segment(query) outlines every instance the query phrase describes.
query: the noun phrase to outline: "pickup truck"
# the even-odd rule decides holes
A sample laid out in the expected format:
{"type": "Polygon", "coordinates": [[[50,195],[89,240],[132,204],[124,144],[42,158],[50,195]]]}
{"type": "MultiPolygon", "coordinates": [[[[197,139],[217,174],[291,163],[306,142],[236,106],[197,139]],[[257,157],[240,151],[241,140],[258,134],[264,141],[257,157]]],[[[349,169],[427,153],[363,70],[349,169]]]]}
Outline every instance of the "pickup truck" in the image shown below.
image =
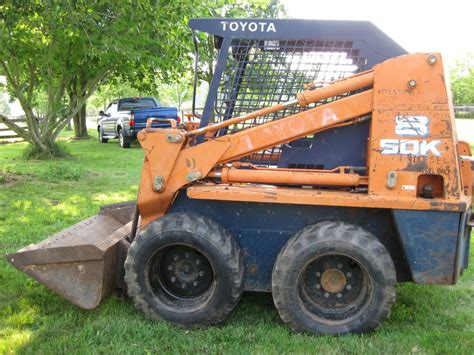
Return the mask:
{"type": "MultiPolygon", "coordinates": [[[[135,97],[131,98],[125,98],[112,101],[109,105],[106,111],[100,111],[97,123],[97,127],[99,142],[103,143],[107,143],[109,139],[118,138],[120,147],[125,148],[129,148],[131,143],[137,136],[138,131],[145,128],[148,118],[176,119],[178,124],[180,120],[177,108],[173,107],[162,107],[154,97],[135,97]]],[[[168,127],[171,125],[167,122],[154,122],[151,127],[160,128],[168,127]]]]}

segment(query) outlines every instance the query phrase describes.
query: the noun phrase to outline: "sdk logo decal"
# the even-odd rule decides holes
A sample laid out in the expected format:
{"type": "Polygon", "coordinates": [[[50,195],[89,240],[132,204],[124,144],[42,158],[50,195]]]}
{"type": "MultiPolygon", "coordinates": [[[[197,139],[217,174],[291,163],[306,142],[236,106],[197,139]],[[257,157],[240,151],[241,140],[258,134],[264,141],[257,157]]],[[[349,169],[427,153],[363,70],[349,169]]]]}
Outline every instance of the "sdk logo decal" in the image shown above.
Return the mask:
{"type": "MultiPolygon", "coordinates": [[[[404,155],[427,156],[431,154],[438,157],[442,156],[437,147],[441,142],[440,140],[432,140],[404,139],[381,139],[380,144],[380,148],[382,148],[382,154],[393,155],[397,154],[404,155]]],[[[400,136],[406,136],[425,137],[429,136],[429,127],[428,129],[429,119],[427,116],[396,116],[395,119],[396,124],[395,129],[395,133],[400,136]]]]}

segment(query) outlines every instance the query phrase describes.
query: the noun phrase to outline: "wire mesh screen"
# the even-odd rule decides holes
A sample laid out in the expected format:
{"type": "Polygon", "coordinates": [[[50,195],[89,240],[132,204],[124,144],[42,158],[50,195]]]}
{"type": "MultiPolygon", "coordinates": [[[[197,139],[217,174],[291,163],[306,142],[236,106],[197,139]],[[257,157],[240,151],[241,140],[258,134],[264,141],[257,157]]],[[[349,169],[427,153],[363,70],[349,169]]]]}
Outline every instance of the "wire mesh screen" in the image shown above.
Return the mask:
{"type": "MultiPolygon", "coordinates": [[[[361,69],[366,63],[366,58],[360,56],[354,41],[274,40],[245,40],[239,39],[233,41],[228,53],[225,70],[220,83],[214,108],[215,114],[214,120],[218,122],[248,113],[264,107],[294,99],[297,93],[301,92],[309,85],[316,87],[323,86],[335,80],[350,76],[361,69]]],[[[295,106],[278,112],[234,125],[220,131],[219,135],[236,132],[268,121],[278,119],[299,112],[301,108],[295,106]]],[[[280,146],[252,155],[251,160],[269,163],[278,159],[280,152],[280,146]]],[[[300,144],[305,144],[303,139],[300,144]]]]}

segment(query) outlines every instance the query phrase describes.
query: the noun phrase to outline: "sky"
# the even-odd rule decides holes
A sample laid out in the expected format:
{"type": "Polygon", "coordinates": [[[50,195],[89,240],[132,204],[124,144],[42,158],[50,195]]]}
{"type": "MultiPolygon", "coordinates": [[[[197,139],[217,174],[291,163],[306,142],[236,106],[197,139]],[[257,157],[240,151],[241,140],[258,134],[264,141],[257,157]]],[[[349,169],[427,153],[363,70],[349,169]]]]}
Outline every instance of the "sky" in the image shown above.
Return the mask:
{"type": "Polygon", "coordinates": [[[327,0],[323,1],[313,0],[280,0],[286,7],[291,18],[342,20],[369,20],[393,39],[410,53],[419,52],[441,52],[445,61],[448,65],[453,64],[455,59],[468,52],[474,52],[474,2],[470,0],[413,0],[409,1],[405,0],[372,0],[327,0]]]}

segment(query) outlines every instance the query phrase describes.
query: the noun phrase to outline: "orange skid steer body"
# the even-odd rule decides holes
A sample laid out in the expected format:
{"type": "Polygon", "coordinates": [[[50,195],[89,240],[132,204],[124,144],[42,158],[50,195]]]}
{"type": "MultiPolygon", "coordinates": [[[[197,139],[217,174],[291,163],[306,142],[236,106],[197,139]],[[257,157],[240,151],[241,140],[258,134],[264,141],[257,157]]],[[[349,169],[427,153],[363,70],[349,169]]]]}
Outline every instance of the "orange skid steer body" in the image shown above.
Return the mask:
{"type": "Polygon", "coordinates": [[[140,219],[139,232],[135,238],[131,222],[135,203],[108,207],[100,214],[38,244],[29,246],[7,256],[11,263],[80,307],[94,309],[123,276],[129,293],[137,306],[153,319],[164,319],[179,325],[209,325],[222,321],[235,305],[243,290],[271,291],[280,316],[295,330],[322,333],[362,332],[372,329],[387,315],[395,297],[394,283],[408,281],[424,284],[454,284],[467,265],[470,235],[474,161],[468,144],[457,140],[452,106],[445,82],[442,58],[439,54],[409,54],[386,60],[369,70],[312,90],[303,91],[291,100],[200,128],[187,124],[164,129],[151,129],[152,118],[137,137],[145,153],[137,202],[140,219]],[[328,169],[320,168],[278,167],[271,164],[259,164],[247,158],[281,145],[332,130],[350,129],[362,124],[369,124],[364,167],[340,166],[328,169]],[[296,106],[308,109],[236,131],[225,130],[296,106]]]}

